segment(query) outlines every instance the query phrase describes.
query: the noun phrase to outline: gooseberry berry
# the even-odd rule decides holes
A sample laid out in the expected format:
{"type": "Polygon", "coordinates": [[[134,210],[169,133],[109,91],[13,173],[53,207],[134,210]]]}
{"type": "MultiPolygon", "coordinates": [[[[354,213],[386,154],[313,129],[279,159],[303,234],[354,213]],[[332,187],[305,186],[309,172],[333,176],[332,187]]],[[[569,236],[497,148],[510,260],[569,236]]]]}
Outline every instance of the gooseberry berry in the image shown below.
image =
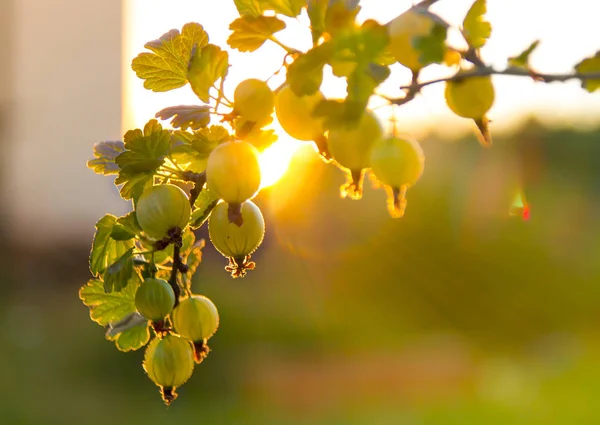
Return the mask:
{"type": "Polygon", "coordinates": [[[135,295],[135,303],[137,311],[145,318],[154,322],[162,321],[173,309],[175,302],[175,294],[172,288],[168,282],[162,279],[148,278],[138,288],[135,295]]]}
{"type": "Polygon", "coordinates": [[[182,337],[193,342],[195,349],[195,359],[197,363],[201,362],[208,352],[206,345],[206,340],[213,336],[217,329],[219,324],[219,317],[217,309],[213,302],[206,297],[199,295],[196,295],[182,300],[174,310],[172,316],[173,325],[178,334],[182,337]]]}
{"type": "Polygon", "coordinates": [[[261,175],[258,150],[250,143],[243,141],[231,141],[219,145],[209,154],[206,170],[207,187],[219,198],[230,204],[230,220],[241,225],[239,210],[241,203],[255,196],[259,189],[261,180],[261,175]]]}
{"type": "Polygon", "coordinates": [[[379,140],[374,146],[371,155],[371,165],[372,171],[378,181],[388,186],[390,190],[388,204],[388,210],[393,217],[400,217],[404,215],[406,205],[406,201],[405,197],[407,189],[416,183],[423,173],[425,156],[420,145],[417,141],[410,138],[393,136],[379,140]]]}
{"type": "Polygon", "coordinates": [[[423,37],[430,34],[436,22],[437,17],[426,9],[418,6],[412,8],[393,19],[387,24],[388,32],[390,37],[389,50],[398,62],[414,72],[418,71],[430,63],[422,62],[420,58],[421,53],[415,46],[415,40],[419,37],[423,37]]]}
{"type": "Polygon", "coordinates": [[[370,158],[372,147],[383,135],[383,129],[376,116],[372,111],[366,111],[356,127],[349,128],[343,127],[334,127],[330,129],[328,143],[329,151],[338,164],[346,168],[350,171],[349,181],[341,189],[342,198],[348,196],[354,199],[360,199],[362,196],[362,184],[363,170],[370,166],[370,158]]]}
{"type": "Polygon", "coordinates": [[[247,79],[238,84],[234,92],[234,110],[246,120],[259,123],[263,122],[272,114],[274,106],[274,93],[264,81],[256,79],[247,79]]]}
{"type": "Polygon", "coordinates": [[[163,399],[168,406],[177,396],[175,391],[177,387],[181,386],[191,377],[194,367],[193,349],[190,343],[186,340],[172,334],[167,334],[165,337],[152,340],[146,350],[143,365],[144,369],[151,380],[160,388],[163,399]]]}
{"type": "Polygon", "coordinates": [[[230,222],[228,215],[228,208],[227,204],[223,203],[218,204],[214,209],[211,214],[208,221],[209,233],[210,238],[214,246],[221,254],[230,259],[230,263],[225,269],[231,272],[233,277],[240,277],[245,275],[246,270],[250,270],[254,268],[254,263],[248,261],[251,255],[258,247],[262,242],[265,230],[265,222],[260,210],[252,201],[246,201],[241,206],[241,215],[244,223],[240,226],[230,222]]]}
{"type": "Polygon", "coordinates": [[[288,84],[278,91],[275,100],[275,111],[279,122],[283,129],[292,137],[299,140],[308,141],[313,140],[324,133],[323,120],[312,115],[312,113],[318,103],[325,98],[323,94],[319,91],[311,95],[303,96],[297,96],[288,84]]]}
{"type": "Polygon", "coordinates": [[[483,117],[491,108],[495,99],[495,92],[491,76],[481,76],[447,81],[445,89],[445,97],[448,107],[456,114],[465,118],[478,119],[483,117]]]}
{"type": "Polygon", "coordinates": [[[168,236],[168,233],[174,229],[181,231],[186,227],[189,221],[191,213],[191,208],[188,197],[182,189],[176,186],[167,184],[163,184],[150,187],[143,192],[138,201],[136,207],[136,216],[139,224],[143,231],[151,238],[159,240],[168,236]]]}

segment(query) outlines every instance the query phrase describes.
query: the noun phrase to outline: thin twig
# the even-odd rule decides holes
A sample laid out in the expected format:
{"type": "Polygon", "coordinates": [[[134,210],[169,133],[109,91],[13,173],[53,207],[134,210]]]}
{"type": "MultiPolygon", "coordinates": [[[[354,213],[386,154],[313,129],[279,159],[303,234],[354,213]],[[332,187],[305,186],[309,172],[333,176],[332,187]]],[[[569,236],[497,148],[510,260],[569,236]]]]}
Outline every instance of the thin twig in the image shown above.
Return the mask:
{"type": "Polygon", "coordinates": [[[402,105],[410,101],[425,87],[435,84],[451,81],[457,81],[469,78],[496,75],[527,77],[546,83],[557,82],[563,82],[574,79],[578,79],[583,81],[600,79],[600,73],[576,73],[554,74],[548,74],[535,72],[524,68],[510,67],[503,70],[497,70],[491,67],[479,67],[468,71],[459,73],[449,77],[440,78],[420,83],[414,82],[407,86],[400,87],[400,89],[406,91],[406,95],[401,98],[385,98],[390,102],[397,105],[402,105]]]}

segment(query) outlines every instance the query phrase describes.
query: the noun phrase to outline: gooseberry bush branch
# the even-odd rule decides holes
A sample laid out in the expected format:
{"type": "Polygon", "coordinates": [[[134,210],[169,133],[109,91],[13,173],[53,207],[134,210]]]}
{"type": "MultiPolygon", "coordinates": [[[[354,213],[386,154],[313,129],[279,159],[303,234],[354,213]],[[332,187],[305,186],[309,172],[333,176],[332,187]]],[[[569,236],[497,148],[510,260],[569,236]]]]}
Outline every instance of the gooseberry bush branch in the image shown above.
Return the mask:
{"type": "Polygon", "coordinates": [[[177,397],[176,389],[185,383],[209,352],[208,342],[219,326],[218,308],[206,296],[192,293],[193,276],[200,265],[205,242],[196,238],[195,231],[207,224],[211,243],[225,258],[225,270],[234,278],[242,277],[256,266],[250,257],[263,241],[266,225],[260,209],[253,201],[261,189],[260,153],[279,138],[271,126],[275,116],[288,136],[315,146],[315,154],[348,176],[339,193],[343,198],[361,200],[364,175],[369,175],[375,186],[384,188],[388,194],[388,211],[392,217],[402,217],[406,209],[406,195],[424,173],[425,155],[418,141],[399,134],[396,121],[387,135],[379,118],[369,106],[373,95],[385,98],[390,109],[409,102],[426,86],[444,83],[446,104],[456,115],[475,121],[483,144],[492,144],[488,115],[496,98],[492,75],[524,76],[545,83],[578,79],[590,93],[600,88],[600,53],[575,65],[573,73],[552,75],[533,70],[528,61],[538,42],[508,61],[509,67],[499,71],[483,63],[480,54],[493,30],[485,18],[486,0],[475,0],[460,28],[468,49],[455,48],[447,43],[448,24],[428,8],[438,0],[426,0],[384,24],[368,18],[361,22],[356,18],[360,9],[359,0],[233,0],[240,14],[230,25],[229,50],[211,43],[202,25],[193,21],[145,44],[146,50],[132,60],[132,69],[149,91],[162,92],[188,87],[198,96],[198,104],[173,106],[162,109],[140,129],[127,130],[122,140],[97,142],[87,166],[99,174],[112,176],[122,198],[131,202],[132,211],[120,218],[107,213],[97,223],[89,260],[91,279],[80,289],[79,296],[89,309],[91,319],[106,329],[105,336],[124,352],[146,347],[143,367],[168,405],[177,397]],[[227,80],[230,50],[251,54],[269,41],[282,47],[282,67],[273,75],[285,72],[285,81],[274,89],[265,81],[249,77],[232,88],[227,80]],[[286,19],[308,19],[306,31],[312,35],[313,47],[306,51],[282,43],[275,34],[286,29],[286,19]],[[392,77],[395,63],[413,72],[409,84],[399,84],[405,96],[396,99],[380,92],[380,85],[392,77]],[[327,99],[321,91],[325,68],[346,82],[347,92],[343,99],[327,99]],[[434,64],[448,67],[454,75],[423,82],[419,80],[421,69],[434,64]]]}
{"type": "Polygon", "coordinates": [[[530,78],[538,82],[548,83],[557,82],[565,82],[571,80],[578,80],[585,82],[596,80],[600,80],[600,72],[584,73],[580,73],[576,72],[572,73],[551,74],[536,72],[530,69],[515,67],[509,67],[500,71],[489,66],[481,66],[449,77],[439,78],[422,82],[416,82],[412,84],[400,87],[400,89],[406,92],[406,96],[399,98],[393,98],[382,96],[391,103],[398,105],[402,105],[414,99],[419,92],[425,87],[436,84],[443,83],[460,81],[466,79],[476,77],[485,77],[495,75],[522,77],[530,78]]]}

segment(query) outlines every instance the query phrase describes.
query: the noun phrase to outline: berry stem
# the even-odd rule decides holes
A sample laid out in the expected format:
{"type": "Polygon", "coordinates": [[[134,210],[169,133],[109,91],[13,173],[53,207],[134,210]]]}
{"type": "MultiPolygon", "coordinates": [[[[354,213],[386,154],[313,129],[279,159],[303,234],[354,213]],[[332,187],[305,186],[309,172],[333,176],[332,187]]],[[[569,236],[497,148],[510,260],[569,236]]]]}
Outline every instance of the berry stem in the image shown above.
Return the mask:
{"type": "Polygon", "coordinates": [[[171,274],[169,281],[169,283],[173,290],[175,295],[175,301],[174,308],[178,305],[181,292],[177,279],[177,275],[182,265],[180,253],[181,245],[181,236],[179,236],[179,241],[174,243],[173,262],[171,274]]]}
{"type": "Polygon", "coordinates": [[[302,52],[294,48],[288,46],[284,44],[274,36],[267,38],[284,49],[287,53],[291,55],[298,54],[302,53],[302,52]]]}

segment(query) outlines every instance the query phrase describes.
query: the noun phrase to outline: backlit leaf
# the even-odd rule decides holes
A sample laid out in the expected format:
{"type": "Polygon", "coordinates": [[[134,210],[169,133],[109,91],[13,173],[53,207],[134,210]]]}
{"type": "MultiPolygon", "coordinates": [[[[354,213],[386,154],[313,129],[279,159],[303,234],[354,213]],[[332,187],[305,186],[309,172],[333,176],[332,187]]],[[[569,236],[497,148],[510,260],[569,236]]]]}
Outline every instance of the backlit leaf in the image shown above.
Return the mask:
{"type": "Polygon", "coordinates": [[[250,16],[242,16],[231,23],[230,28],[233,32],[229,37],[227,41],[229,46],[242,52],[251,52],[256,50],[262,46],[275,33],[282,30],[286,27],[285,23],[276,17],[272,17],[260,16],[256,17],[250,16]]]}
{"type": "Polygon", "coordinates": [[[241,16],[252,16],[256,17],[261,15],[263,11],[262,5],[263,1],[259,0],[234,0],[235,5],[238,11],[241,16]]]}
{"type": "Polygon", "coordinates": [[[131,130],[126,133],[124,137],[124,141],[125,151],[116,157],[116,162],[122,170],[130,172],[153,172],[159,168],[163,163],[170,146],[170,134],[167,130],[163,130],[162,126],[155,120],[150,120],[145,126],[143,131],[140,129],[131,130]]]}
{"type": "MultiPolygon", "coordinates": [[[[575,66],[576,71],[581,74],[600,74],[600,51],[592,57],[585,59],[575,66]]],[[[582,87],[590,92],[600,89],[600,78],[598,79],[592,79],[582,80],[582,87]]]]}
{"type": "Polygon", "coordinates": [[[415,37],[413,41],[413,46],[420,52],[419,62],[423,64],[440,63],[444,61],[447,50],[445,42],[448,28],[446,24],[436,21],[429,34],[425,36],[415,37]]]}
{"type": "Polygon", "coordinates": [[[116,346],[120,351],[127,352],[137,350],[147,344],[152,336],[148,322],[146,322],[133,327],[113,337],[107,337],[108,340],[114,341],[116,346]]]}
{"type": "Polygon", "coordinates": [[[462,34],[469,45],[473,48],[478,49],[484,46],[491,35],[492,29],[491,25],[484,17],[487,11],[487,7],[486,0],[476,0],[471,7],[466,16],[463,22],[462,34]]]}
{"type": "Polygon", "coordinates": [[[105,292],[109,293],[114,291],[119,292],[128,285],[130,280],[134,277],[133,257],[132,256],[134,248],[132,247],[127,251],[112,264],[106,268],[103,277],[105,292]]]}
{"type": "Polygon", "coordinates": [[[194,132],[175,131],[173,134],[173,142],[172,153],[175,160],[182,165],[186,165],[188,170],[200,173],[205,169],[208,156],[217,145],[231,139],[229,132],[223,126],[217,125],[207,127],[194,132]]]}
{"type": "Polygon", "coordinates": [[[167,91],[184,86],[188,81],[188,68],[194,52],[203,49],[208,43],[208,36],[201,25],[197,23],[189,23],[184,25],[181,31],[174,29],[166,33],[158,39],[145,44],[145,47],[153,52],[140,53],[132,62],[132,68],[138,77],[144,80],[144,87],[155,92],[167,91]]]}
{"type": "Polygon", "coordinates": [[[323,68],[326,63],[330,61],[333,53],[333,45],[329,43],[325,43],[311,49],[305,54],[299,56],[289,67],[287,73],[287,82],[295,94],[299,96],[314,94],[319,90],[323,80],[323,68]]]}
{"type": "Polygon", "coordinates": [[[107,214],[96,223],[96,231],[93,242],[89,260],[91,273],[96,277],[102,275],[109,265],[113,264],[117,260],[125,253],[134,246],[134,242],[131,240],[118,241],[111,238],[112,231],[117,222],[117,218],[113,215],[107,214]]]}
{"type": "Polygon", "coordinates": [[[228,72],[229,64],[228,53],[217,46],[212,44],[209,44],[202,49],[198,49],[192,59],[188,74],[188,78],[191,86],[194,92],[202,101],[207,103],[210,100],[209,93],[210,88],[214,86],[217,80],[226,76],[228,72]]]}
{"type": "Polygon", "coordinates": [[[123,141],[103,141],[95,144],[93,148],[94,156],[95,158],[87,162],[87,166],[97,173],[105,175],[117,174],[119,170],[118,166],[115,162],[116,157],[125,150],[123,141]]]}
{"type": "Polygon", "coordinates": [[[241,16],[254,16],[252,17],[260,16],[265,10],[271,10],[277,13],[280,13],[290,17],[295,17],[299,15],[303,6],[306,4],[306,0],[233,0],[241,16]]]}
{"type": "Polygon", "coordinates": [[[171,119],[171,125],[175,128],[180,128],[185,131],[189,128],[193,130],[197,130],[208,125],[210,122],[210,105],[178,105],[180,106],[167,107],[156,113],[155,117],[162,120],[166,120],[171,119]]]}
{"type": "Polygon", "coordinates": [[[530,46],[517,56],[511,57],[508,60],[509,65],[515,67],[529,68],[529,58],[532,52],[538,47],[540,40],[535,40],[530,46]]]}
{"type": "Polygon", "coordinates": [[[105,335],[106,339],[114,341],[118,349],[122,351],[130,351],[139,349],[149,341],[150,335],[149,322],[142,317],[136,312],[135,301],[135,294],[140,284],[140,280],[132,280],[128,286],[120,292],[105,293],[101,280],[92,279],[80,289],[79,295],[84,304],[89,307],[91,320],[107,328],[105,335]]]}
{"type": "Polygon", "coordinates": [[[171,137],[169,131],[163,129],[161,125],[155,120],[151,120],[146,125],[143,131],[139,129],[131,130],[125,134],[124,139],[126,151],[116,157],[116,162],[120,169],[119,174],[115,182],[116,185],[123,185],[120,190],[121,196],[125,199],[137,198],[145,188],[152,184],[153,175],[159,167],[163,164],[170,147],[170,141],[171,137]]]}
{"type": "Polygon", "coordinates": [[[128,315],[136,311],[135,302],[135,294],[140,282],[133,282],[120,292],[105,293],[103,281],[92,279],[80,289],[79,295],[84,304],[90,308],[90,316],[92,320],[102,326],[106,326],[112,323],[118,322],[123,319],[128,315]]]}
{"type": "Polygon", "coordinates": [[[210,214],[219,201],[219,198],[207,189],[203,189],[200,193],[194,205],[194,210],[191,217],[190,226],[194,229],[201,227],[208,218],[210,214]]]}
{"type": "Polygon", "coordinates": [[[329,4],[329,0],[308,0],[307,5],[307,10],[310,21],[312,37],[313,41],[313,45],[317,45],[319,40],[325,31],[325,21],[328,8],[329,4]]]}
{"type": "Polygon", "coordinates": [[[302,7],[306,6],[306,0],[264,0],[262,1],[264,9],[268,10],[272,10],[276,12],[276,13],[280,13],[289,17],[294,17],[298,16],[301,12],[302,7]]]}

